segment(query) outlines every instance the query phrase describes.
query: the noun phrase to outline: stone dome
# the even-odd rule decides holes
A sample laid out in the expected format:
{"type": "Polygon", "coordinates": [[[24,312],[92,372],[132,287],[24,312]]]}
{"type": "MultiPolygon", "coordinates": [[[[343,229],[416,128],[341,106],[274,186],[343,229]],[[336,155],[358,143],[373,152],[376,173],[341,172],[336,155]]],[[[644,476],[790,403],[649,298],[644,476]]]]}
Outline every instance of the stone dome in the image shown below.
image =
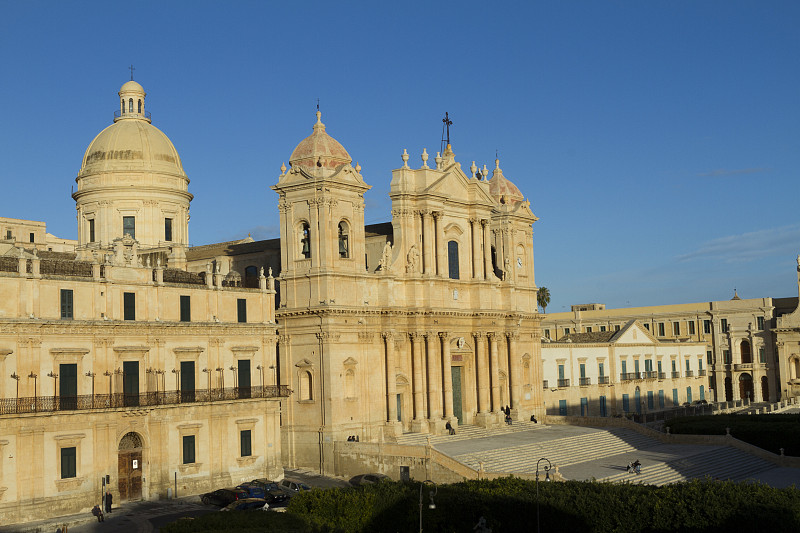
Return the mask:
{"type": "Polygon", "coordinates": [[[342,165],[351,163],[352,159],[343,146],[336,140],[326,133],[325,126],[321,121],[321,112],[317,111],[317,122],[313,128],[313,133],[298,144],[292,153],[289,160],[290,164],[293,168],[302,167],[308,170],[319,168],[333,170],[342,165]]]}
{"type": "Polygon", "coordinates": [[[120,120],[101,131],[89,145],[83,158],[79,175],[93,174],[98,172],[140,170],[186,176],[179,155],[169,138],[144,118],[120,120]]]}
{"type": "Polygon", "coordinates": [[[145,92],[142,86],[137,82],[132,80],[123,84],[120,90],[120,93],[125,92],[137,92],[143,93],[145,92]]]}
{"type": "Polygon", "coordinates": [[[516,204],[525,200],[524,196],[515,184],[514,184],[504,176],[499,164],[499,159],[495,159],[496,167],[489,182],[489,192],[500,204],[516,204]]]}

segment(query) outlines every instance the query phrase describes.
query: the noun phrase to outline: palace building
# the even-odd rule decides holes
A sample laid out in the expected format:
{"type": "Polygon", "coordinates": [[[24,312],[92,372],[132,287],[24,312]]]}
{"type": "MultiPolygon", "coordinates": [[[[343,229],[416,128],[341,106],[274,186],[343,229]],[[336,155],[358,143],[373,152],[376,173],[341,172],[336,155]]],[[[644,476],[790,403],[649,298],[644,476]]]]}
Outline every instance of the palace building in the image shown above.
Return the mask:
{"type": "Polygon", "coordinates": [[[473,165],[464,171],[450,144],[433,158],[423,149],[420,165],[411,166],[404,150],[401,167],[390,174],[391,221],[364,226],[364,195],[371,187],[345,148],[328,134],[318,111],[311,135],[296,145],[273,185],[280,221],[280,237],[264,241],[244,240],[188,247],[189,180],[171,140],[151,123],[142,86],[132,80],[121,87],[113,121],[86,148],[73,197],[78,213],[78,241],[57,250],[18,238],[0,250],[0,522],[7,523],[89,509],[107,481],[116,501],[200,492],[258,477],[281,479],[284,465],[311,467],[325,473],[334,472],[334,443],[355,435],[361,441],[390,442],[405,431],[441,433],[446,423],[491,426],[502,423],[501,407],[510,406],[515,419],[543,416],[540,328],[534,272],[532,224],[537,220],[523,194],[504,174],[497,159],[493,171],[473,165]]]}

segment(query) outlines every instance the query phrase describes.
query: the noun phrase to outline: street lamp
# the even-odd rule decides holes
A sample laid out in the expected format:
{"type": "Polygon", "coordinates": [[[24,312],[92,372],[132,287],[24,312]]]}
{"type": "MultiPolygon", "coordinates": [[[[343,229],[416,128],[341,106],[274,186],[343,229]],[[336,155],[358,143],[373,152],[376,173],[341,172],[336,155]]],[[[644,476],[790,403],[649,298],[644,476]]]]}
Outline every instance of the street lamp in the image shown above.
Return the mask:
{"type": "Polygon", "coordinates": [[[37,402],[38,404],[37,391],[38,375],[32,371],[31,371],[29,375],[28,376],[29,379],[32,378],[34,379],[34,411],[38,411],[37,402]]]}
{"type": "Polygon", "coordinates": [[[549,459],[542,457],[537,461],[536,466],[535,480],[536,490],[536,497],[537,519],[537,533],[540,532],[540,522],[539,499],[539,491],[538,487],[539,477],[539,465],[542,461],[546,461],[547,465],[542,467],[545,473],[545,481],[548,482],[550,481],[549,474],[549,470],[553,467],[549,459]]]}
{"type": "Polygon", "coordinates": [[[435,503],[433,498],[438,493],[438,487],[436,483],[430,480],[425,480],[420,483],[419,498],[419,533],[423,533],[422,521],[423,499],[423,487],[427,484],[433,485],[433,492],[431,493],[429,488],[429,492],[430,502],[428,508],[432,510],[436,508],[435,503]]]}
{"type": "Polygon", "coordinates": [[[15,373],[17,372],[11,372],[13,373],[9,376],[16,381],[16,396],[15,411],[18,412],[19,410],[19,384],[20,376],[15,373]]]}

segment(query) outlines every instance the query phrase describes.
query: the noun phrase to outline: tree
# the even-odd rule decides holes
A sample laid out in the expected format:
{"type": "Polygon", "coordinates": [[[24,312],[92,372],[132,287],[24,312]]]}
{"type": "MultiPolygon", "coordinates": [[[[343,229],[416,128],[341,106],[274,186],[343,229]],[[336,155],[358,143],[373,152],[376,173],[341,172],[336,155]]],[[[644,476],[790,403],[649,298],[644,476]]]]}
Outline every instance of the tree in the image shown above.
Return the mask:
{"type": "Polygon", "coordinates": [[[544,313],[546,313],[546,309],[547,305],[549,305],[551,298],[549,290],[545,287],[539,287],[537,295],[537,301],[538,305],[542,308],[544,313]]]}

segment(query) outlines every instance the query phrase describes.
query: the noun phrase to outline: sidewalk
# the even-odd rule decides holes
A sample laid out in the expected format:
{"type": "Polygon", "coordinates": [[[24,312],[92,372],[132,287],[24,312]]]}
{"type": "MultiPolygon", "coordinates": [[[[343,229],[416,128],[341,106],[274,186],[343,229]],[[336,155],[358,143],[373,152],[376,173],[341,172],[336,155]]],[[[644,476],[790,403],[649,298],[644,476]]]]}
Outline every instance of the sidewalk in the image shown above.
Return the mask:
{"type": "MultiPolygon", "coordinates": [[[[143,501],[126,502],[112,507],[112,513],[105,513],[103,525],[105,529],[118,531],[130,528],[120,528],[122,522],[130,525],[132,515],[144,519],[166,513],[159,513],[159,511],[168,511],[174,513],[202,508],[197,495],[169,500],[143,501]]],[[[99,525],[96,518],[88,510],[83,513],[58,517],[32,522],[0,526],[0,533],[53,533],[66,525],[68,532],[78,527],[93,523],[99,525]]]]}

